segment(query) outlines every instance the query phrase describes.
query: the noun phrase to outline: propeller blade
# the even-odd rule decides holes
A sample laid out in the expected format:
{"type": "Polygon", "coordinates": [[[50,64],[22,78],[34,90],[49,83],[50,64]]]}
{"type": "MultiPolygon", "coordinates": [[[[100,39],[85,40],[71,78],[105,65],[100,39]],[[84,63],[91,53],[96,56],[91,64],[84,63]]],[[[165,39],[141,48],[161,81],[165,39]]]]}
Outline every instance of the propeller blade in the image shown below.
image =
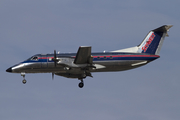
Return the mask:
{"type": "Polygon", "coordinates": [[[54,49],[54,60],[53,58],[54,62],[54,65],[56,68],[57,62],[56,49],[55,51],[54,49]]]}
{"type": "Polygon", "coordinates": [[[56,58],[56,50],[54,50],[54,58],[56,58]]]}
{"type": "Polygon", "coordinates": [[[52,80],[54,80],[54,73],[52,73],[52,80]]]}

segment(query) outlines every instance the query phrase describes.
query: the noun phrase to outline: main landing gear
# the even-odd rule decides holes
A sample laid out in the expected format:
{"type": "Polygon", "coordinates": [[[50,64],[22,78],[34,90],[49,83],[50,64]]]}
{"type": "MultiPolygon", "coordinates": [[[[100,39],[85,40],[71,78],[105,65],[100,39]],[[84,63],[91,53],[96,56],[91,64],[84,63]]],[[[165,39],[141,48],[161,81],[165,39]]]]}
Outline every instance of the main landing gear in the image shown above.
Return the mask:
{"type": "Polygon", "coordinates": [[[22,83],[25,84],[26,84],[27,81],[25,79],[25,73],[21,73],[21,77],[22,75],[23,77],[22,83]]]}
{"type": "Polygon", "coordinates": [[[82,80],[81,81],[78,86],[80,87],[78,88],[83,88],[84,84],[83,79],[80,79],[78,80],[82,80]]]}

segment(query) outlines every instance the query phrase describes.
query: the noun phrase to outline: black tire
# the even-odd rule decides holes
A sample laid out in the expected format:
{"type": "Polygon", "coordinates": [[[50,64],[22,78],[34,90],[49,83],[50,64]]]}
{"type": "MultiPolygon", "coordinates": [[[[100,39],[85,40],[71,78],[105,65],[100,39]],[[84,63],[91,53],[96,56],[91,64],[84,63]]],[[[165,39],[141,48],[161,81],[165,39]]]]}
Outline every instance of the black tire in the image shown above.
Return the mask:
{"type": "Polygon", "coordinates": [[[84,84],[83,82],[80,82],[78,86],[80,87],[78,88],[83,88],[84,84]]]}
{"type": "Polygon", "coordinates": [[[27,81],[25,79],[21,82],[24,84],[26,84],[27,81]]]}

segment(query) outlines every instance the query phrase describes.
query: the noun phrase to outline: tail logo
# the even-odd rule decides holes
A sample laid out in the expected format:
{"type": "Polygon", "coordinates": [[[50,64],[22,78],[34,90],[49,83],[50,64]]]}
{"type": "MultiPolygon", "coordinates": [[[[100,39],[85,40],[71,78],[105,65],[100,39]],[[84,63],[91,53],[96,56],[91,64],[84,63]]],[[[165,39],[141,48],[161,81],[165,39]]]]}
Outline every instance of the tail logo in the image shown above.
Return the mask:
{"type": "Polygon", "coordinates": [[[153,32],[151,35],[144,46],[142,47],[142,51],[146,52],[149,46],[154,39],[155,38],[155,34],[153,32]]]}

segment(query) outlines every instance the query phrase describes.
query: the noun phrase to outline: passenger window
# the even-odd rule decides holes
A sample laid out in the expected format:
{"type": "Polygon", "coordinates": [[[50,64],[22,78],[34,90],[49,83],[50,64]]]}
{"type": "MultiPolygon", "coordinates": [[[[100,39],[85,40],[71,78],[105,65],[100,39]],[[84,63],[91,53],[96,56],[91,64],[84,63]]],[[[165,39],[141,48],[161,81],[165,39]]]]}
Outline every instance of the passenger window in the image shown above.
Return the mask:
{"type": "Polygon", "coordinates": [[[108,57],[104,56],[104,60],[105,59],[108,57]]]}
{"type": "Polygon", "coordinates": [[[111,57],[110,55],[110,59],[113,59],[112,55],[111,57]]]}
{"type": "Polygon", "coordinates": [[[99,55],[97,58],[98,59],[100,59],[99,55]]]}

